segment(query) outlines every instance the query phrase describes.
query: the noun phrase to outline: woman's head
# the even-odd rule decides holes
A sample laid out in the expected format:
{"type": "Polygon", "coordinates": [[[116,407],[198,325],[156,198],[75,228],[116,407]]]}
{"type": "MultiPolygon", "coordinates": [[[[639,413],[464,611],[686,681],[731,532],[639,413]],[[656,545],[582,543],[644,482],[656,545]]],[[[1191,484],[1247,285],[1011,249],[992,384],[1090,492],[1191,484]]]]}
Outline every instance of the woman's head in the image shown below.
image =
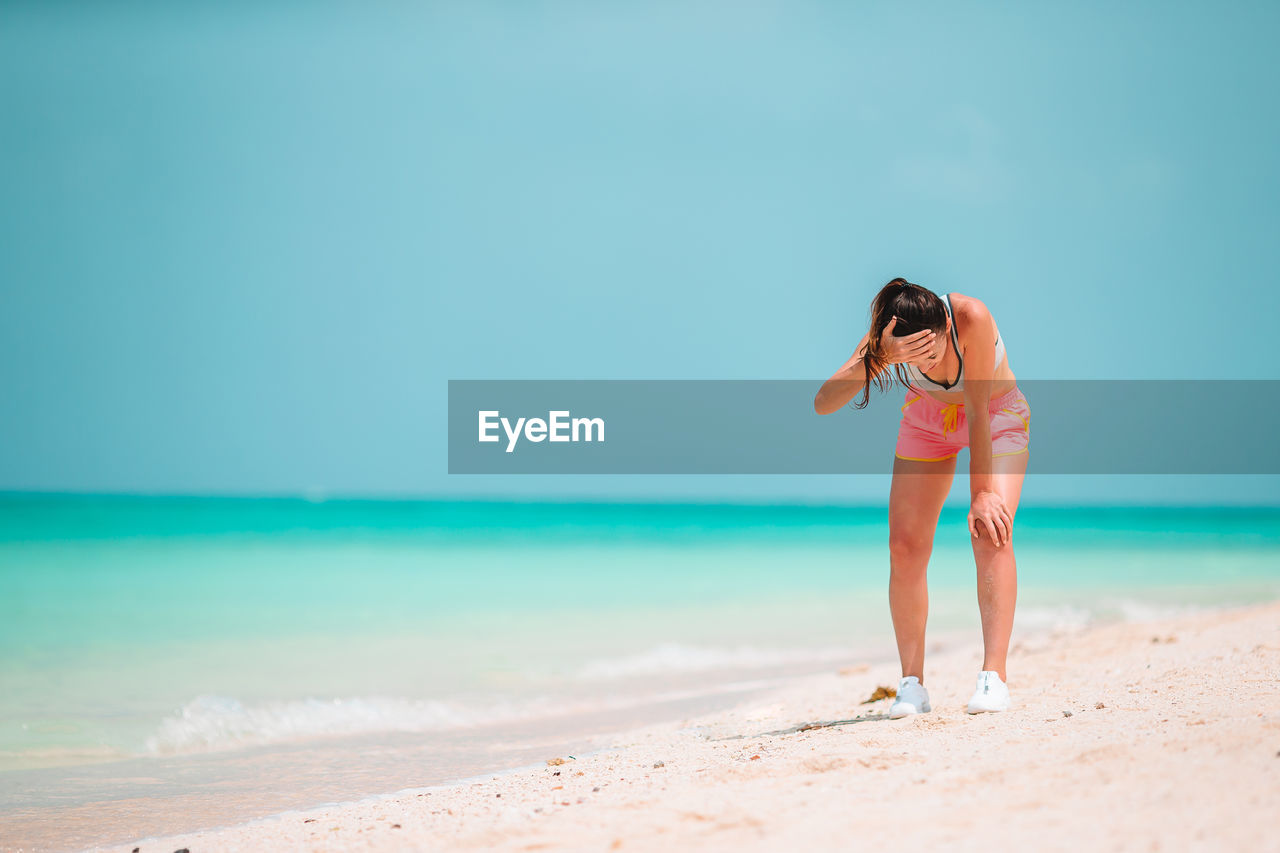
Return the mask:
{"type": "MultiPolygon", "coordinates": [[[[950,328],[950,321],[942,298],[928,289],[900,278],[895,278],[883,287],[871,302],[871,321],[866,353],[863,358],[866,375],[866,388],[861,402],[856,404],[857,409],[864,407],[869,400],[870,386],[874,381],[881,390],[886,390],[890,381],[886,376],[889,364],[880,345],[886,329],[893,322],[891,337],[904,337],[927,329],[936,332],[935,342],[926,355],[911,362],[924,371],[937,366],[945,355],[950,328]]],[[[899,379],[905,383],[907,378],[902,367],[895,367],[899,379]]]]}

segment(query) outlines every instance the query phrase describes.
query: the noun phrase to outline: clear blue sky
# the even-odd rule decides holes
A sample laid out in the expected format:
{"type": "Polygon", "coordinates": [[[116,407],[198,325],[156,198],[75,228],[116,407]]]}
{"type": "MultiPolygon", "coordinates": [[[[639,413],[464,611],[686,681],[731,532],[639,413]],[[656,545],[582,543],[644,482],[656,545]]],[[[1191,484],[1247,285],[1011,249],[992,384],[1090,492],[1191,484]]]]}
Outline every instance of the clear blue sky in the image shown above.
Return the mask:
{"type": "MultiPolygon", "coordinates": [[[[8,1],[0,20],[0,489],[149,492],[682,496],[868,501],[887,499],[887,477],[467,478],[446,475],[445,380],[472,378],[827,378],[848,356],[864,330],[870,297],[892,276],[981,297],[994,311],[1019,378],[1280,378],[1270,329],[1279,313],[1280,114],[1275,106],[1280,7],[1265,3],[915,4],[793,3],[32,3],[8,1]]],[[[1040,478],[1027,494],[1054,501],[1171,499],[1280,502],[1279,478],[1040,478]]]]}

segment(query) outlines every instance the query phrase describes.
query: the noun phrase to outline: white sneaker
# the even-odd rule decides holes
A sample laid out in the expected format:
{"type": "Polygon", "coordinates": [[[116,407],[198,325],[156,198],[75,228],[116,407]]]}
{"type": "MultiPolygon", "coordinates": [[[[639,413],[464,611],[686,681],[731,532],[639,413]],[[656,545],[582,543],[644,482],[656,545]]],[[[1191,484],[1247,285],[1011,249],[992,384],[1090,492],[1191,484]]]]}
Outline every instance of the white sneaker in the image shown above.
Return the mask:
{"type": "Polygon", "coordinates": [[[982,671],[979,675],[975,692],[969,701],[967,709],[969,714],[974,714],[986,712],[998,712],[1007,710],[1010,705],[1010,695],[1007,687],[995,671],[982,671]]]}
{"type": "Polygon", "coordinates": [[[927,690],[921,685],[918,678],[914,676],[909,676],[901,679],[894,701],[889,710],[889,718],[896,719],[915,714],[931,711],[927,690]]]}

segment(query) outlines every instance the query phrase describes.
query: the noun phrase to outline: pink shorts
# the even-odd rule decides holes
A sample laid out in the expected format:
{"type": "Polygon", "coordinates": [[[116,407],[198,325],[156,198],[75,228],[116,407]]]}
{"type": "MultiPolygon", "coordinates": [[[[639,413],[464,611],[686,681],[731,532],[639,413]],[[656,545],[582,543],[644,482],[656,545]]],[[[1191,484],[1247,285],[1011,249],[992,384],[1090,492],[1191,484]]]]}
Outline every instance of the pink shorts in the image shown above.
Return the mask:
{"type": "MultiPolygon", "coordinates": [[[[955,457],[969,442],[968,427],[963,403],[945,404],[909,385],[902,412],[895,454],[898,458],[916,461],[938,461],[955,457]]],[[[989,401],[990,425],[993,457],[1028,452],[1029,443],[1030,407],[1023,393],[1016,386],[1011,391],[989,401]]]]}

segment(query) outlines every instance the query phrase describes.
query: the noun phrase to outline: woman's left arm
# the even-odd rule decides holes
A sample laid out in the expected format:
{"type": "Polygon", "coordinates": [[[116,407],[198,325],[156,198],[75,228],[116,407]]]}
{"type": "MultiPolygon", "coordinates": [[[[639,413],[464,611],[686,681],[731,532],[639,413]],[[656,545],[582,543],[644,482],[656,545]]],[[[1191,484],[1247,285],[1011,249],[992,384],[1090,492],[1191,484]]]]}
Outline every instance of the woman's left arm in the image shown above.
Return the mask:
{"type": "Polygon", "coordinates": [[[1009,538],[1012,521],[1001,496],[995,491],[992,470],[992,444],[988,411],[995,367],[994,322],[987,307],[979,300],[972,298],[964,314],[967,335],[963,355],[966,378],[964,388],[969,436],[971,500],[969,527],[975,539],[984,528],[993,542],[999,547],[1009,538]]]}

